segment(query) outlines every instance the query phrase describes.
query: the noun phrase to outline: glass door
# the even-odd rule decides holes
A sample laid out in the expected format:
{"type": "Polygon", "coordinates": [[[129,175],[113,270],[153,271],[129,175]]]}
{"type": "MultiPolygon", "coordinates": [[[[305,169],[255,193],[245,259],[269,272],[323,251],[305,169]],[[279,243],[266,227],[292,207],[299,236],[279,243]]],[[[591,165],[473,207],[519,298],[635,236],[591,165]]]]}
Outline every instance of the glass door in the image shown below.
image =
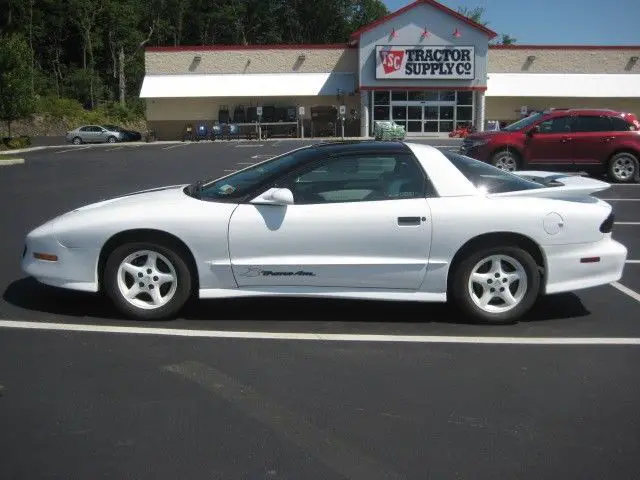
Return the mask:
{"type": "Polygon", "coordinates": [[[419,106],[412,105],[407,107],[407,115],[408,119],[407,124],[407,130],[406,130],[408,134],[423,133],[422,125],[424,120],[423,113],[423,107],[419,106]]]}

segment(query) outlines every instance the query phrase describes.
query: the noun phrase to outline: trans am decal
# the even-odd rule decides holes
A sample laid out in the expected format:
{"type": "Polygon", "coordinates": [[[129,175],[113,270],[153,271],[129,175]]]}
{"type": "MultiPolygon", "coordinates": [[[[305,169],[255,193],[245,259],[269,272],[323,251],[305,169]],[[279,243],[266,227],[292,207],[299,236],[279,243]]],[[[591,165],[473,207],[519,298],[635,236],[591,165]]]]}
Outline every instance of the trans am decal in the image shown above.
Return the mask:
{"type": "Polygon", "coordinates": [[[246,277],[273,276],[316,276],[316,274],[312,272],[304,271],[300,270],[296,271],[285,271],[263,270],[259,268],[255,267],[245,267],[245,270],[239,273],[239,276],[246,277]]]}

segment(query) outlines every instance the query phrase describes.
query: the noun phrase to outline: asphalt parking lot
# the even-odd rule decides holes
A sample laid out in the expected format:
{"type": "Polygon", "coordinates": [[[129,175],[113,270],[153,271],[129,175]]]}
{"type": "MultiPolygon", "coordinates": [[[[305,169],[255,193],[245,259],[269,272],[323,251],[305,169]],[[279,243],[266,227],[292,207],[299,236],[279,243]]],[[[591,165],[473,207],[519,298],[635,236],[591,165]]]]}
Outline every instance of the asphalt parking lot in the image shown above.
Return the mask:
{"type": "MultiPolygon", "coordinates": [[[[640,185],[615,186],[599,195],[613,204],[617,217],[613,235],[630,249],[624,276],[618,284],[544,298],[525,320],[512,326],[484,327],[455,322],[446,306],[347,301],[273,299],[196,302],[176,321],[134,324],[122,318],[100,297],[41,286],[21,273],[19,260],[25,233],[49,218],[84,204],[154,186],[184,183],[233,171],[308,142],[276,141],[62,147],[21,154],[26,163],[0,168],[3,238],[0,256],[0,397],[0,478],[195,478],[218,479],[547,478],[639,478],[640,375],[635,367],[640,360],[640,185]]],[[[456,149],[456,140],[430,140],[436,147],[456,149]]]]}

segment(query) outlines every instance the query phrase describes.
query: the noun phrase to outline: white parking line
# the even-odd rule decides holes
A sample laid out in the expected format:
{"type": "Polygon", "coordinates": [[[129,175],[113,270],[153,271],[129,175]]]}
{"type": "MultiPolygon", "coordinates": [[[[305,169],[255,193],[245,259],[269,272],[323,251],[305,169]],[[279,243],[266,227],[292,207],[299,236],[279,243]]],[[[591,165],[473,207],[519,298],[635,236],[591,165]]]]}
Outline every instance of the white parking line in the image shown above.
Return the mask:
{"type": "Polygon", "coordinates": [[[239,144],[241,145],[236,145],[236,148],[249,148],[258,147],[262,147],[265,145],[261,144],[239,144]]]}
{"type": "Polygon", "coordinates": [[[190,144],[186,143],[183,143],[181,144],[170,145],[162,148],[165,149],[171,149],[179,147],[183,147],[190,144]]]}
{"type": "Polygon", "coordinates": [[[623,285],[618,282],[612,282],[611,285],[612,286],[637,301],[640,302],[640,293],[636,292],[633,290],[623,285]]]}
{"type": "MultiPolygon", "coordinates": [[[[309,333],[225,331],[138,327],[113,326],[82,324],[71,324],[0,320],[0,328],[17,329],[26,329],[46,331],[63,331],[152,335],[180,337],[250,339],[263,340],[300,340],[329,342],[334,341],[409,343],[485,344],[494,345],[498,344],[517,345],[640,345],[640,338],[614,337],[541,337],[443,336],[408,335],[343,334],[309,333]]],[[[640,296],[631,290],[633,294],[640,296]]]]}
{"type": "Polygon", "coordinates": [[[614,222],[615,225],[640,225],[640,222],[614,222]]]}
{"type": "Polygon", "coordinates": [[[82,150],[90,148],[90,147],[88,144],[87,146],[83,146],[75,147],[67,149],[54,152],[55,153],[57,154],[70,152],[73,151],[82,150]]]}
{"type": "Polygon", "coordinates": [[[640,260],[629,260],[625,261],[625,263],[632,264],[640,264],[640,260]]]}
{"type": "Polygon", "coordinates": [[[601,198],[601,200],[609,202],[616,201],[640,201],[640,198],[634,198],[630,199],[624,198],[601,198]]]}

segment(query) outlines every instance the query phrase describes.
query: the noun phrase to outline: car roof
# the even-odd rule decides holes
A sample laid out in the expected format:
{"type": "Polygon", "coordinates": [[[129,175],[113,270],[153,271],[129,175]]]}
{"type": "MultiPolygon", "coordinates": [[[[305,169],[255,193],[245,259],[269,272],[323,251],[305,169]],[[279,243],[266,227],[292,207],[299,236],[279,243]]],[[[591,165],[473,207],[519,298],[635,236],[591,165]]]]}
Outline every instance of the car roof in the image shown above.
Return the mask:
{"type": "Polygon", "coordinates": [[[598,108],[600,109],[592,108],[555,108],[546,113],[552,116],[560,116],[569,114],[572,115],[592,115],[615,116],[619,116],[622,114],[629,115],[625,112],[617,111],[612,109],[604,108],[598,108]]]}
{"type": "Polygon", "coordinates": [[[361,152],[386,152],[390,153],[411,152],[406,144],[400,141],[386,141],[364,140],[347,140],[343,141],[329,141],[314,144],[310,147],[331,155],[346,154],[355,154],[361,152]]]}

